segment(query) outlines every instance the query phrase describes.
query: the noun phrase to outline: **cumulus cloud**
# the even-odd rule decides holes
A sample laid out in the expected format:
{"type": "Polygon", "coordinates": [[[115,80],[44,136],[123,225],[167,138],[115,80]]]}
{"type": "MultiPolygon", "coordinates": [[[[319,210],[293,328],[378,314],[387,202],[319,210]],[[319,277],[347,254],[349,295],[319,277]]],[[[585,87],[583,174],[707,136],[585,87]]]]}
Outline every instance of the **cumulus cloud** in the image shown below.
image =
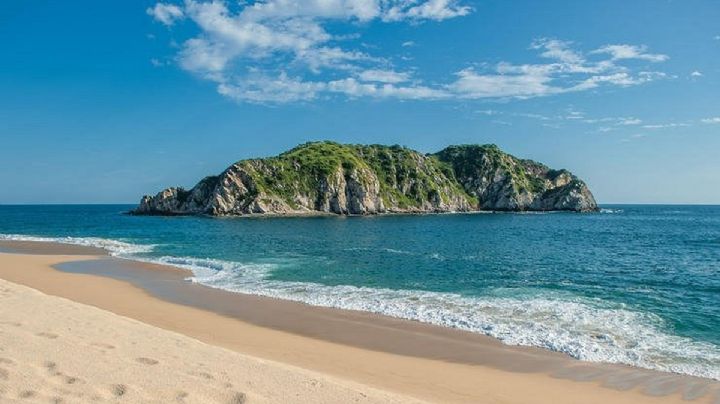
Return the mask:
{"type": "Polygon", "coordinates": [[[314,71],[324,68],[349,67],[349,62],[376,60],[363,52],[327,45],[335,38],[325,30],[323,23],[334,20],[363,22],[375,19],[394,20],[410,19],[415,20],[431,19],[440,20],[461,15],[469,9],[457,5],[455,1],[378,1],[356,0],[271,0],[246,6],[234,12],[226,2],[186,0],[183,7],[160,3],[147,11],[158,20],[170,26],[179,18],[186,17],[193,21],[201,31],[199,36],[186,40],[179,56],[181,65],[188,70],[201,73],[222,71],[230,61],[241,59],[259,60],[282,54],[291,57],[293,62],[305,64],[314,71]]]}
{"type": "Polygon", "coordinates": [[[178,6],[173,4],[158,3],[153,7],[149,8],[145,11],[150,15],[153,16],[156,20],[168,26],[172,25],[178,20],[182,19],[184,16],[182,9],[178,6]]]}
{"type": "Polygon", "coordinates": [[[703,76],[702,72],[696,70],[690,73],[690,75],[691,77],[696,78],[701,77],[703,76]]]}
{"type": "Polygon", "coordinates": [[[701,120],[702,123],[711,124],[720,124],[720,117],[712,117],[710,118],[706,118],[701,120]]]}
{"type": "MultiPolygon", "coordinates": [[[[461,0],[269,0],[251,3],[232,3],[219,0],[186,0],[178,4],[158,3],[146,11],[158,21],[169,26],[182,20],[193,24],[197,34],[185,39],[176,55],[176,61],[181,68],[215,84],[219,93],[240,102],[271,103],[307,101],[334,95],[358,97],[437,100],[441,99],[526,98],[589,90],[604,86],[626,87],[646,83],[663,77],[662,73],[654,71],[636,71],[623,65],[623,60],[634,59],[655,63],[665,61],[668,56],[650,53],[645,46],[610,45],[585,53],[577,49],[572,42],[549,38],[535,40],[530,47],[541,59],[541,63],[523,64],[503,62],[492,65],[459,66],[434,84],[426,84],[412,67],[398,68],[396,63],[407,64],[407,59],[393,60],[391,56],[372,55],[377,49],[358,43],[356,33],[333,34],[330,28],[342,23],[353,28],[368,22],[417,24],[426,21],[442,21],[467,15],[473,10],[461,0]]],[[[402,46],[411,47],[414,43],[408,40],[402,46]]]]}

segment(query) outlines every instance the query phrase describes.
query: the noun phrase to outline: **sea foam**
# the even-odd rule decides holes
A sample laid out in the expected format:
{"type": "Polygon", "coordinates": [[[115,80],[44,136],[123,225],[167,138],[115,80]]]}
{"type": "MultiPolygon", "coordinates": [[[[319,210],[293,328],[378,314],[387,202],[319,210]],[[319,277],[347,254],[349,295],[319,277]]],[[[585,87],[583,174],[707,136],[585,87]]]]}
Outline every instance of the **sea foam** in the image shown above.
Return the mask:
{"type": "Polygon", "coordinates": [[[77,245],[105,249],[111,256],[124,257],[131,257],[135,254],[145,253],[150,252],[154,249],[155,245],[144,245],[131,243],[117,240],[94,237],[51,237],[33,236],[14,234],[0,234],[0,240],[24,241],[39,242],[46,242],[77,245]]]}
{"type": "Polygon", "coordinates": [[[194,271],[192,281],[213,287],[238,292],[301,302],[317,306],[364,311],[480,333],[497,338],[507,344],[539,347],[565,353],[577,359],[595,362],[617,363],[720,380],[720,347],[665,332],[666,324],[659,316],[628,309],[624,306],[576,296],[566,293],[527,290],[516,293],[507,291],[498,296],[470,297],[457,294],[426,291],[360,287],[347,285],[330,286],[317,283],[281,281],[267,278],[275,266],[270,264],[242,264],[224,261],[189,258],[161,257],[158,262],[175,265],[194,271]]]}

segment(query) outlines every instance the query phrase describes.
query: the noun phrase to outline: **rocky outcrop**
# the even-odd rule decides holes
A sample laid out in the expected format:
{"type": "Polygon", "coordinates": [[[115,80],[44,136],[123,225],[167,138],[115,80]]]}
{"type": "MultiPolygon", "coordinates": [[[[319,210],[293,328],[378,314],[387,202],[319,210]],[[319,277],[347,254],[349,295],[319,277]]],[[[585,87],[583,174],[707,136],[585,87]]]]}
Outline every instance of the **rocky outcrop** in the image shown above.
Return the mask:
{"type": "Polygon", "coordinates": [[[597,205],[592,194],[585,183],[566,170],[553,170],[542,164],[529,160],[522,160],[503,152],[495,145],[478,146],[474,145],[451,146],[436,154],[439,159],[452,165],[456,179],[467,193],[478,199],[478,209],[483,210],[516,211],[552,211],[559,210],[582,211],[597,211],[597,205]]]}
{"type": "Polygon", "coordinates": [[[190,190],[176,187],[166,189],[154,196],[144,196],[133,214],[146,215],[180,215],[203,214],[217,216],[259,214],[299,214],[316,213],[364,215],[390,213],[464,212],[482,210],[513,211],[596,211],[598,206],[585,183],[566,170],[554,170],[534,161],[519,159],[503,152],[494,145],[451,146],[435,154],[423,154],[400,146],[360,145],[343,145],[331,142],[307,143],[273,158],[243,160],[235,163],[218,176],[206,177],[190,190]]]}

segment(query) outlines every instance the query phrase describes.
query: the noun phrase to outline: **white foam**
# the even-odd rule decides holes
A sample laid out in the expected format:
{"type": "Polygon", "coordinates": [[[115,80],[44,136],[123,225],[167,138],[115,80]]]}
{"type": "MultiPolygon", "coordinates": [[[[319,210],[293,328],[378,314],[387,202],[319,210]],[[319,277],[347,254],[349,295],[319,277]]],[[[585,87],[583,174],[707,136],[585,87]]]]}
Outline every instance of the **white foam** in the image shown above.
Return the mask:
{"type": "Polygon", "coordinates": [[[153,250],[154,245],[142,245],[125,242],[117,240],[93,237],[43,237],[14,234],[0,234],[0,240],[46,242],[68,244],[100,248],[106,250],[111,256],[124,257],[131,257],[135,254],[146,253],[153,250]]]}
{"type": "Polygon", "coordinates": [[[183,259],[163,257],[160,261],[195,271],[191,281],[231,291],[296,301],[318,306],[365,311],[481,333],[495,337],[508,344],[540,347],[565,353],[577,359],[596,362],[617,363],[720,380],[720,346],[664,332],[666,326],[661,318],[655,315],[631,310],[621,305],[613,305],[568,294],[533,291],[504,293],[515,297],[468,297],[457,294],[412,290],[398,290],[349,286],[330,286],[314,283],[278,281],[266,277],[275,266],[267,264],[239,264],[217,260],[183,259]]]}
{"type": "Polygon", "coordinates": [[[600,213],[609,214],[619,214],[624,212],[624,210],[622,209],[603,208],[602,208],[600,209],[600,213]]]}

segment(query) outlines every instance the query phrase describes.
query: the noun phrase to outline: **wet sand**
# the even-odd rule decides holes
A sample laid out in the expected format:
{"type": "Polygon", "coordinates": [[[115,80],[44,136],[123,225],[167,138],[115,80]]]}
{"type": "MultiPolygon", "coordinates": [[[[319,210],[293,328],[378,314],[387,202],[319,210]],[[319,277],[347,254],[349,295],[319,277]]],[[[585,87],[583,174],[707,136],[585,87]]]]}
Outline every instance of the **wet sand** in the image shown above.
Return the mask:
{"type": "Polygon", "coordinates": [[[435,402],[677,402],[688,398],[710,403],[718,399],[718,381],[643,370],[625,366],[593,364],[574,360],[564,355],[539,349],[506,346],[491,338],[471,333],[360,312],[313,307],[303,304],[216,290],[184,281],[187,272],[173,268],[111,258],[71,247],[29,242],[0,243],[0,250],[13,254],[0,254],[0,278],[32,287],[44,292],[94,306],[215,345],[253,356],[278,361],[380,389],[435,402]]]}

